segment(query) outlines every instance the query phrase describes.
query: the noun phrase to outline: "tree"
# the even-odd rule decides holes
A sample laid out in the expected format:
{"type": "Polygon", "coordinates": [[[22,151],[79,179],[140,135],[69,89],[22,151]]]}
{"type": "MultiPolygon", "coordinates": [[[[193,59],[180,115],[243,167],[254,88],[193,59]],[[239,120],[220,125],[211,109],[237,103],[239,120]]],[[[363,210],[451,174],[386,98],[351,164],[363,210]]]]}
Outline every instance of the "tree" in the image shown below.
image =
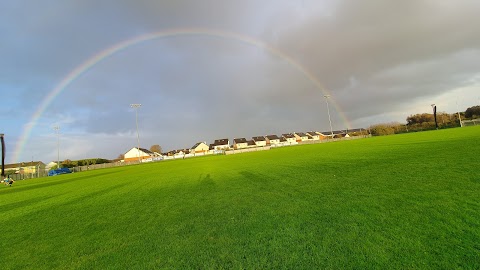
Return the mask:
{"type": "Polygon", "coordinates": [[[411,115],[408,117],[407,118],[408,125],[421,124],[425,122],[434,122],[434,119],[433,114],[423,113],[424,114],[419,114],[411,115]]]}
{"type": "Polygon", "coordinates": [[[385,123],[383,124],[377,124],[370,127],[371,133],[374,136],[379,136],[395,134],[395,126],[399,124],[393,123],[385,123]]]}
{"type": "Polygon", "coordinates": [[[152,145],[150,148],[150,150],[151,152],[162,153],[162,149],[160,145],[156,144],[157,145],[152,145]]]}
{"type": "Polygon", "coordinates": [[[75,166],[71,160],[67,159],[65,160],[61,163],[62,165],[62,167],[66,167],[68,168],[75,167],[75,166]]]}
{"type": "Polygon", "coordinates": [[[480,117],[480,106],[472,106],[474,107],[469,107],[465,112],[465,118],[476,118],[480,117]]]}

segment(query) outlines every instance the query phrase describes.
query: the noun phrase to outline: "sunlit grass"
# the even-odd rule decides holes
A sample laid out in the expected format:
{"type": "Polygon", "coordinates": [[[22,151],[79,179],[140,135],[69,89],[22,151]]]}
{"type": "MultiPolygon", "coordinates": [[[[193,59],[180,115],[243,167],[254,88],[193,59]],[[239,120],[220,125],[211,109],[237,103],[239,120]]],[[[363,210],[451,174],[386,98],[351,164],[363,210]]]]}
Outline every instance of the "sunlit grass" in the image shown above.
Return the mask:
{"type": "Polygon", "coordinates": [[[18,182],[12,187],[0,187],[0,222],[3,230],[0,235],[1,263],[3,269],[66,269],[83,268],[140,269],[163,268],[179,269],[190,268],[278,269],[359,268],[440,268],[444,269],[461,268],[480,269],[480,171],[478,167],[480,126],[465,128],[379,137],[360,140],[300,146],[227,156],[217,156],[99,170],[18,182]]]}

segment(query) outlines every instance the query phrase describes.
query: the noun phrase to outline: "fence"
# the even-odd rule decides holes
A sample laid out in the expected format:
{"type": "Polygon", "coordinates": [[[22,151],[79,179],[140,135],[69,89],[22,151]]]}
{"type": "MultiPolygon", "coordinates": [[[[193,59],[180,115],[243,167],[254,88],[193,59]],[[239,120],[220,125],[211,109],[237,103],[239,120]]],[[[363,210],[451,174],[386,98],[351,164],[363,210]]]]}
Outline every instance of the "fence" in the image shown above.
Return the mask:
{"type": "Polygon", "coordinates": [[[463,126],[473,126],[480,125],[480,119],[474,119],[472,120],[463,120],[462,122],[463,126]]]}
{"type": "Polygon", "coordinates": [[[269,146],[264,146],[262,147],[244,148],[245,149],[229,150],[225,151],[226,156],[227,155],[243,153],[251,152],[262,151],[269,150],[272,148],[269,146]]]}
{"type": "MultiPolygon", "coordinates": [[[[192,154],[179,155],[164,157],[161,159],[153,159],[148,162],[157,162],[165,160],[172,160],[190,158],[209,155],[227,155],[270,150],[274,148],[282,147],[286,147],[295,145],[312,144],[325,143],[339,141],[359,139],[369,137],[372,135],[367,135],[365,136],[359,136],[340,138],[321,140],[316,140],[299,142],[294,144],[282,145],[275,145],[249,148],[233,150],[217,150],[213,152],[209,152],[192,154]]],[[[120,167],[131,165],[139,164],[142,162],[136,161],[129,161],[127,162],[118,162],[110,163],[94,164],[74,167],[69,169],[74,173],[107,168],[120,167]]],[[[49,173],[45,172],[32,173],[18,174],[12,174],[11,177],[14,181],[38,178],[39,177],[45,177],[49,173]]],[[[480,125],[480,119],[475,123],[480,125]]]]}
{"type": "Polygon", "coordinates": [[[37,171],[39,172],[29,173],[15,173],[9,174],[11,179],[12,178],[15,181],[31,179],[48,176],[46,175],[49,174],[45,171],[37,171]]]}

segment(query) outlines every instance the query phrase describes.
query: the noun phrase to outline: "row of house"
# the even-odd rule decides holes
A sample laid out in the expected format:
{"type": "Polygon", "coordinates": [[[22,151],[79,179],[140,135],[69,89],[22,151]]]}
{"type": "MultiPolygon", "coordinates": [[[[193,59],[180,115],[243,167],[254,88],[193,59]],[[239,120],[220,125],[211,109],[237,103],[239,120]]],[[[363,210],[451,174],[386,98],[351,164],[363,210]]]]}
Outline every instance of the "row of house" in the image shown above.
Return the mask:
{"type": "Polygon", "coordinates": [[[266,146],[275,147],[294,145],[301,143],[326,140],[334,138],[343,138],[353,136],[364,135],[366,134],[364,129],[355,129],[346,131],[321,132],[315,131],[286,133],[279,136],[275,135],[255,136],[248,140],[245,138],[234,138],[233,143],[231,145],[229,139],[218,139],[209,145],[205,142],[199,142],[190,148],[174,150],[164,153],[158,153],[142,148],[134,147],[124,154],[124,161],[140,161],[144,162],[181,157],[186,157],[219,153],[228,150],[239,150],[266,146]]]}
{"type": "Polygon", "coordinates": [[[47,170],[47,165],[41,161],[33,161],[29,162],[24,162],[9,164],[5,164],[4,168],[7,175],[14,174],[29,175],[33,175],[37,177],[45,175],[47,170]]]}

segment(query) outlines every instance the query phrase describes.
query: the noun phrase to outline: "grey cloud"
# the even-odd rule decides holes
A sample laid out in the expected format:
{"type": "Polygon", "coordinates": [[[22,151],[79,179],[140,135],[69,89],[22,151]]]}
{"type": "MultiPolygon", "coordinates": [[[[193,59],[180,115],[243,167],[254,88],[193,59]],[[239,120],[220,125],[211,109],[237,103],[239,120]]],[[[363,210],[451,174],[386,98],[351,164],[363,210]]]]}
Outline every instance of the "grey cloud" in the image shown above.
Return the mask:
{"type": "Polygon", "coordinates": [[[385,1],[337,1],[329,16],[312,17],[292,27],[279,32],[276,41],[278,46],[292,55],[311,70],[334,94],[352,119],[370,114],[381,113],[388,109],[397,108],[412,97],[436,95],[464,84],[465,80],[474,75],[478,68],[480,37],[473,26],[480,23],[480,19],[476,14],[480,4],[473,1],[463,1],[452,3],[440,3],[436,1],[403,1],[394,3],[385,1]],[[352,87],[350,78],[353,77],[360,83],[352,87]]]}
{"type": "MultiPolygon", "coordinates": [[[[330,107],[335,129],[345,128],[339,113],[345,113],[354,125],[368,124],[367,119],[384,119],[386,112],[393,113],[404,110],[407,103],[420,98],[438,95],[472,83],[471,78],[479,74],[480,38],[475,31],[480,19],[476,14],[480,4],[475,1],[440,2],[436,1],[259,1],[174,1],[69,1],[53,5],[33,3],[28,7],[12,4],[0,10],[0,29],[5,32],[5,42],[1,43],[0,87],[18,90],[18,97],[26,107],[11,106],[1,110],[14,111],[24,120],[38,108],[39,102],[70,72],[95,54],[120,42],[146,33],[178,28],[200,27],[235,32],[264,41],[283,51],[313,74],[331,93],[343,112],[337,112],[335,106],[330,107]]],[[[192,146],[195,142],[223,137],[244,137],[314,129],[328,130],[328,121],[323,93],[309,78],[285,58],[266,49],[233,39],[198,35],[183,35],[144,42],[118,52],[95,65],[76,79],[55,99],[40,119],[44,125],[62,121],[62,129],[72,136],[87,134],[103,144],[95,148],[118,153],[121,144],[129,146],[135,142],[134,111],[128,107],[130,103],[143,103],[139,112],[139,126],[143,147],[159,143],[165,150],[192,146]],[[116,143],[109,148],[109,135],[116,143]]]]}

